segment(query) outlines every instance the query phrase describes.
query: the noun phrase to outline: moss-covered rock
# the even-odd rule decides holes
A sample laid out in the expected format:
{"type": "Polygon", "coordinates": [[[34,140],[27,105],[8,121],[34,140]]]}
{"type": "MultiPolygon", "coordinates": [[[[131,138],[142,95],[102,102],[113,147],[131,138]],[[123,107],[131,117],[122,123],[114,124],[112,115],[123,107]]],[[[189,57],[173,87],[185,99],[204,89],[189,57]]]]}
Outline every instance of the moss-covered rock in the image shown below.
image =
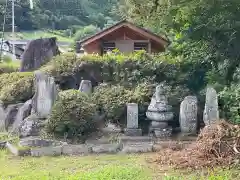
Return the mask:
{"type": "Polygon", "coordinates": [[[95,129],[95,124],[94,118],[96,114],[96,105],[92,103],[90,98],[86,94],[82,93],[77,90],[66,90],[68,91],[63,91],[59,93],[59,98],[53,107],[52,112],[49,118],[45,127],[46,132],[50,134],[54,135],[58,137],[62,137],[67,134],[67,137],[71,139],[76,138],[80,139],[84,137],[95,129]]]}
{"type": "Polygon", "coordinates": [[[34,76],[32,72],[14,72],[12,73],[5,73],[0,75],[0,99],[5,105],[18,103],[20,102],[24,102],[31,98],[33,95],[33,82],[34,76]]]}

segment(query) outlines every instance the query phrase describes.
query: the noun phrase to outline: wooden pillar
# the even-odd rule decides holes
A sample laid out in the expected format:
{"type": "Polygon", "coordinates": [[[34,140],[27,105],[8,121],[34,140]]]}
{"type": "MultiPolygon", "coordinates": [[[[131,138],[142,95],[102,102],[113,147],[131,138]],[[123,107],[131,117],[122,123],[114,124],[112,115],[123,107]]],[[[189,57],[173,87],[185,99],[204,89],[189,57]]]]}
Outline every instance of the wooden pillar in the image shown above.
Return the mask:
{"type": "Polygon", "coordinates": [[[104,44],[103,46],[104,42],[101,38],[99,42],[101,43],[99,43],[100,53],[101,57],[104,53],[104,44]]]}
{"type": "Polygon", "coordinates": [[[151,42],[152,41],[148,40],[148,53],[151,53],[151,42]]]}

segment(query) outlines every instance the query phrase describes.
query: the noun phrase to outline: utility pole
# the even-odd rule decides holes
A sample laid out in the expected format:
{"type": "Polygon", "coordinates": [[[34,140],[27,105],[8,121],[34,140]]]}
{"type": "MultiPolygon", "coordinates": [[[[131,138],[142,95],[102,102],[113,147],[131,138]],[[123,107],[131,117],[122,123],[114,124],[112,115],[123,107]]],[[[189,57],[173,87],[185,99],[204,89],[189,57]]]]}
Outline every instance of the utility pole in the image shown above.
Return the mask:
{"type": "MultiPolygon", "coordinates": [[[[17,40],[15,38],[15,0],[12,0],[12,38],[13,36],[12,40],[13,38],[12,48],[13,46],[12,51],[14,60],[16,59],[15,50],[15,42],[13,41],[17,40]]],[[[30,5],[30,9],[33,9],[33,1],[31,0],[29,0],[30,5]]]]}
{"type": "Polygon", "coordinates": [[[15,43],[14,45],[15,37],[15,0],[12,0],[12,38],[13,36],[12,50],[14,60],[16,60],[15,49],[15,43]]]}
{"type": "Polygon", "coordinates": [[[3,19],[4,17],[2,29],[1,42],[0,54],[1,58],[0,56],[0,63],[3,59],[3,50],[4,36],[5,31],[6,17],[7,10],[8,0],[6,0],[5,2],[4,13],[3,19]]]}

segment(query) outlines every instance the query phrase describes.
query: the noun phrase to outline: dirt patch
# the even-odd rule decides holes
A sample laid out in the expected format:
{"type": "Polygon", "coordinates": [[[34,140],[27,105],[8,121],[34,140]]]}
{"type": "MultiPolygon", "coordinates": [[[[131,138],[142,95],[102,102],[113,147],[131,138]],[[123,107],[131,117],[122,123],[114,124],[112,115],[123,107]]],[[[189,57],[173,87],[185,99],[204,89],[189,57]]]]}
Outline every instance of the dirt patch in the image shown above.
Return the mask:
{"type": "Polygon", "coordinates": [[[197,138],[196,142],[194,142],[188,147],[181,150],[171,149],[167,149],[160,152],[151,160],[159,164],[172,166],[176,168],[191,168],[196,169],[208,167],[227,166],[238,163],[239,165],[240,155],[240,126],[230,124],[225,121],[220,122],[209,126],[204,127],[197,138]]]}

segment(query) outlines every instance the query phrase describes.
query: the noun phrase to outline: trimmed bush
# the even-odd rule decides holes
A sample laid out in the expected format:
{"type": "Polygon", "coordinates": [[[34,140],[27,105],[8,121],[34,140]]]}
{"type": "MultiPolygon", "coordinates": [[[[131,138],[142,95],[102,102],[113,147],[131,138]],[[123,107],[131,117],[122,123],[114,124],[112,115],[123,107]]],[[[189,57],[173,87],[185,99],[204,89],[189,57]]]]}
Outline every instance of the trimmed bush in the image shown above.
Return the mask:
{"type": "Polygon", "coordinates": [[[50,116],[47,121],[45,129],[48,134],[51,134],[57,137],[63,137],[67,134],[67,138],[72,139],[76,138],[81,139],[83,138],[95,129],[94,118],[96,114],[96,105],[92,103],[90,98],[86,94],[82,93],[77,90],[66,90],[68,91],[63,91],[59,93],[59,98],[53,107],[52,112],[50,116]]]}
{"type": "Polygon", "coordinates": [[[114,54],[101,56],[93,55],[89,55],[78,57],[72,53],[68,53],[60,56],[54,57],[52,61],[40,69],[47,72],[53,76],[59,81],[69,79],[76,79],[76,83],[80,83],[82,76],[85,76],[80,67],[80,64],[84,62],[90,67],[90,73],[87,69],[87,73],[99,76],[99,71],[102,78],[96,78],[100,82],[106,82],[114,85],[118,84],[124,86],[134,86],[147,80],[152,83],[159,83],[165,81],[170,85],[174,86],[179,85],[185,86],[192,91],[196,93],[206,85],[205,77],[209,68],[208,64],[196,62],[185,61],[179,57],[172,57],[165,55],[149,55],[141,51],[127,56],[118,53],[114,54]]]}
{"type": "Polygon", "coordinates": [[[125,125],[126,123],[126,104],[129,103],[138,103],[139,107],[139,114],[140,114],[139,118],[140,120],[145,119],[145,111],[149,101],[152,93],[153,87],[151,84],[143,83],[144,84],[140,84],[136,87],[131,89],[129,88],[125,88],[124,86],[116,85],[101,85],[97,87],[92,95],[92,100],[96,105],[97,103],[98,107],[104,111],[106,116],[106,120],[107,120],[120,125],[125,125]]]}
{"type": "Polygon", "coordinates": [[[27,101],[28,100],[33,97],[33,82],[34,76],[32,72],[15,72],[13,73],[9,73],[1,74],[0,77],[0,99],[5,105],[18,103],[27,101]]]}

